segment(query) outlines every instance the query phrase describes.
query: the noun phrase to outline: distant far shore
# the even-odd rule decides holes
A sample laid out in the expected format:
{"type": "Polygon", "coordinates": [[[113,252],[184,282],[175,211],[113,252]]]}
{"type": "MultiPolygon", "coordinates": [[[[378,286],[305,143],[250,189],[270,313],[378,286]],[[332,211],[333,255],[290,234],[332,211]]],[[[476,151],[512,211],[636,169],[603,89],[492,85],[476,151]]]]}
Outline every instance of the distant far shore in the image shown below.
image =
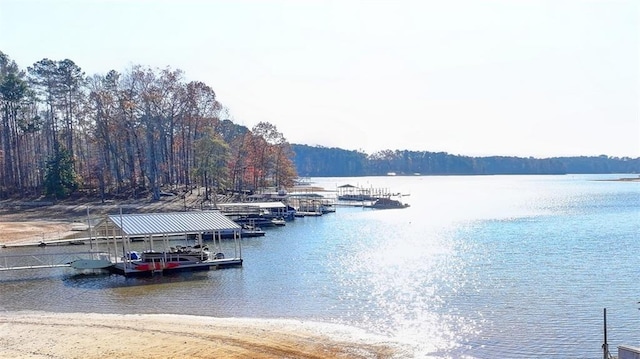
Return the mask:
{"type": "MultiPolygon", "coordinates": [[[[621,178],[609,180],[608,181],[615,181],[632,182],[640,182],[640,176],[636,177],[621,178]]],[[[603,181],[607,181],[608,180],[605,180],[603,181]]]]}
{"type": "Polygon", "coordinates": [[[618,181],[629,182],[640,182],[640,176],[636,177],[630,178],[619,178],[618,181]]]}

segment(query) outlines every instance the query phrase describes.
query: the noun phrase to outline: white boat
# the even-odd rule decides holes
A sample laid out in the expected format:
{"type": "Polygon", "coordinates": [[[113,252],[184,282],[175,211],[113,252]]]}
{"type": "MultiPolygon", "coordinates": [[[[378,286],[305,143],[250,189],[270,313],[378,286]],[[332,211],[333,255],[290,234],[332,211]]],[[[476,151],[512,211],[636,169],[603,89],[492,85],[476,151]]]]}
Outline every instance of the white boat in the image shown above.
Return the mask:
{"type": "Polygon", "coordinates": [[[70,262],[69,265],[73,268],[79,270],[106,269],[114,265],[108,253],[91,251],[89,258],[80,258],[70,262]]]}
{"type": "Polygon", "coordinates": [[[71,267],[78,270],[93,269],[105,269],[110,267],[114,264],[110,260],[106,259],[79,259],[69,263],[71,267]]]}

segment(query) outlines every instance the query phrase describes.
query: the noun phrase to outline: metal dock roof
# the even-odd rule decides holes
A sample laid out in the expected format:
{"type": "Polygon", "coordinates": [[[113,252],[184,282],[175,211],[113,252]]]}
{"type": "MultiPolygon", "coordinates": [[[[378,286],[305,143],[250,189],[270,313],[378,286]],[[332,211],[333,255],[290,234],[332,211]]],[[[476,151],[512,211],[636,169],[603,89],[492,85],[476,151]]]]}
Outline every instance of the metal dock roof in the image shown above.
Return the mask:
{"type": "Polygon", "coordinates": [[[284,208],[287,206],[283,203],[278,201],[272,201],[270,202],[235,202],[219,203],[216,205],[220,208],[247,207],[257,207],[261,209],[284,208]]]}
{"type": "Polygon", "coordinates": [[[219,211],[196,211],[190,212],[153,213],[145,214],[125,214],[109,215],[108,220],[121,229],[124,234],[131,236],[137,236],[159,234],[189,234],[207,232],[213,232],[225,230],[240,230],[241,226],[227,217],[219,211]]]}

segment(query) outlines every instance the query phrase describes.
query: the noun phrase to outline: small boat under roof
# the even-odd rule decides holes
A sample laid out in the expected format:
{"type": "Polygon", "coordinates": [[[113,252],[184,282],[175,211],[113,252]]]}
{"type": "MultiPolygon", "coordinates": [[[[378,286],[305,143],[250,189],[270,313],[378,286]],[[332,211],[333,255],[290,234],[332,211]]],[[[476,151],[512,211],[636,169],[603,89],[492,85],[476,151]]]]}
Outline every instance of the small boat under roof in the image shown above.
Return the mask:
{"type": "Polygon", "coordinates": [[[128,252],[122,262],[117,263],[112,266],[111,270],[117,273],[129,275],[142,275],[164,272],[207,270],[213,267],[220,268],[234,266],[239,266],[243,263],[241,258],[225,258],[224,254],[220,252],[211,255],[207,248],[178,247],[178,248],[173,247],[168,251],[159,252],[153,251],[146,251],[141,253],[134,251],[128,252]]]}

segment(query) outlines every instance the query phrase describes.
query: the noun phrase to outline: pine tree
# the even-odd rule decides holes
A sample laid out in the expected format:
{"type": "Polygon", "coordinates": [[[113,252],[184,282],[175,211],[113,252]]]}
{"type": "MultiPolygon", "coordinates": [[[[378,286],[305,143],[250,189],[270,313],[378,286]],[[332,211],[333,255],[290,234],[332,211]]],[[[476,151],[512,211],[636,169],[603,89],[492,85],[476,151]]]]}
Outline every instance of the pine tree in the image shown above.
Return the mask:
{"type": "Polygon", "coordinates": [[[45,195],[58,199],[65,198],[77,190],[79,184],[74,168],[74,162],[69,151],[56,142],[54,154],[47,162],[44,181],[45,195]]]}

